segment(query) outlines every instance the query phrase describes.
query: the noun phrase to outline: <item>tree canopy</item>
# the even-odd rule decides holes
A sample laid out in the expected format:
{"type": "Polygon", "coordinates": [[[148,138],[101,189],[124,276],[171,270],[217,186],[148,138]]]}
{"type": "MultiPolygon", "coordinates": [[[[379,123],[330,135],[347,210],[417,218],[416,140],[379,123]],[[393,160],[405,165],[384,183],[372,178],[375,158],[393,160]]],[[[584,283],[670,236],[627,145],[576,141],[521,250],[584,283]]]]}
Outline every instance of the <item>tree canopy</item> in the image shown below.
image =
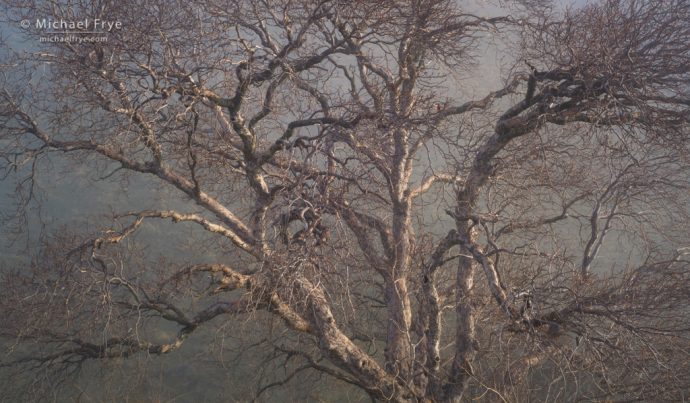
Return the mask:
{"type": "Polygon", "coordinates": [[[251,399],[317,372],[381,401],[681,400],[690,393],[690,269],[688,265],[690,197],[690,3],[683,0],[604,0],[563,8],[544,0],[490,3],[446,0],[259,0],[119,1],[7,0],[3,7],[8,22],[29,21],[30,26],[15,33],[30,42],[25,50],[4,42],[0,102],[0,169],[6,181],[17,181],[17,212],[6,221],[21,224],[37,201],[33,185],[51,160],[93,170],[108,186],[124,186],[123,180],[138,175],[184,198],[182,206],[110,211],[42,237],[30,266],[3,268],[0,337],[12,346],[1,365],[20,370],[49,371],[58,378],[90,361],[174,353],[212,325],[250,323],[259,331],[243,334],[240,345],[257,345],[285,362],[286,374],[260,380],[251,399]],[[106,41],[45,41],[52,32],[36,28],[34,21],[45,19],[118,21],[122,28],[98,29],[106,41]],[[157,236],[184,237],[201,253],[182,257],[162,241],[160,252],[147,248],[146,226],[165,228],[157,236]],[[156,328],[175,329],[164,338],[153,336],[156,328]]]}

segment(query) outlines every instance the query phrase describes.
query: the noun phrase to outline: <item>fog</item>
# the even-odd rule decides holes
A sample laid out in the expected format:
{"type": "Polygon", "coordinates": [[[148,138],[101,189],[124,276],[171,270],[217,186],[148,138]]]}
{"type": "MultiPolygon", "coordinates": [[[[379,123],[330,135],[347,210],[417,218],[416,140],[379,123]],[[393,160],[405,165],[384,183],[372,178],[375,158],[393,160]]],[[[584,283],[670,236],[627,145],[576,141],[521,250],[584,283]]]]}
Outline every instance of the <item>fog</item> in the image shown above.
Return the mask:
{"type": "MultiPolygon", "coordinates": [[[[218,318],[192,334],[180,349],[171,354],[149,355],[142,353],[126,359],[86,361],[60,383],[47,371],[16,373],[10,368],[0,368],[0,388],[6,391],[0,398],[4,401],[36,400],[75,401],[167,401],[174,402],[223,401],[248,401],[261,387],[285,381],[285,385],[262,394],[260,401],[366,401],[370,399],[362,390],[313,371],[305,371],[291,382],[290,375],[298,366],[294,361],[279,359],[272,349],[258,342],[280,338],[280,330],[276,320],[263,313],[255,313],[239,321],[228,322],[218,318]],[[25,390],[40,390],[41,395],[24,395],[25,390]],[[46,391],[33,385],[50,385],[46,391]]],[[[40,258],[43,244],[68,230],[92,236],[109,228],[113,214],[151,209],[193,212],[202,210],[189,197],[151,175],[126,173],[116,165],[98,158],[80,159],[55,151],[40,156],[36,163],[18,167],[0,179],[0,271],[7,273],[21,271],[40,258]]],[[[207,232],[195,225],[158,220],[146,222],[130,242],[146,257],[142,260],[152,268],[164,261],[172,261],[181,266],[188,264],[241,261],[243,255],[224,246],[207,232]]],[[[517,63],[507,53],[511,40],[499,41],[487,34],[477,50],[477,63],[462,71],[453,71],[441,96],[463,101],[475,99],[504,85],[499,78],[517,63]]],[[[616,272],[643,261],[646,251],[637,247],[624,232],[613,230],[596,259],[595,272],[616,272]]],[[[444,190],[426,195],[416,202],[421,209],[418,224],[440,239],[453,225],[453,220],[443,208],[445,201],[453,198],[453,189],[449,187],[444,190]]],[[[8,50],[31,52],[33,44],[24,40],[15,22],[0,18],[0,65],[12,65],[8,50]]],[[[575,250],[581,249],[588,236],[588,228],[575,219],[569,219],[553,231],[564,245],[575,250]]],[[[440,142],[428,150],[428,161],[419,162],[422,168],[414,172],[413,183],[418,184],[435,168],[447,144],[440,142]]],[[[179,329],[161,320],[158,326],[142,326],[142,336],[161,341],[173,338],[179,329]]],[[[498,13],[499,9],[479,0],[469,11],[491,14],[498,13]]],[[[6,355],[20,355],[23,351],[17,342],[0,345],[6,355]]],[[[574,204],[573,210],[584,217],[589,213],[589,205],[574,204]]],[[[49,81],[50,73],[35,76],[49,81]]],[[[602,177],[608,167],[601,166],[602,177]]],[[[189,302],[195,300],[190,290],[189,302]]],[[[552,246],[545,240],[544,249],[552,246]]]]}

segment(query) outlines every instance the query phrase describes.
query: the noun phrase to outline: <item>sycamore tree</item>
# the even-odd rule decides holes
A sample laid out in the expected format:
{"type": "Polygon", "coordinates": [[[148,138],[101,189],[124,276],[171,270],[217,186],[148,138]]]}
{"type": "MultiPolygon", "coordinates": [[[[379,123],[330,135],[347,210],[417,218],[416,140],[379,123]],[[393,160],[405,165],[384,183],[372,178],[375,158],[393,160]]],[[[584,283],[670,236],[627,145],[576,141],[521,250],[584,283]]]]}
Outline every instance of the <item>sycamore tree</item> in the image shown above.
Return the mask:
{"type": "Polygon", "coordinates": [[[151,1],[6,0],[3,7],[8,23],[31,22],[17,33],[31,45],[21,50],[5,42],[0,99],[0,168],[5,179],[18,182],[18,218],[36,201],[33,183],[47,168],[40,161],[60,160],[73,167],[98,171],[110,186],[124,186],[117,178],[139,175],[185,198],[183,207],[102,212],[101,218],[62,228],[43,238],[30,267],[4,267],[0,303],[5,366],[26,372],[49,369],[62,376],[86,362],[175,353],[212,324],[252,323],[262,330],[244,336],[292,364],[286,378],[260,384],[253,397],[318,372],[380,401],[682,400],[690,394],[690,272],[688,264],[690,197],[690,3],[683,0],[602,0],[563,8],[543,0],[488,3],[445,0],[227,0],[151,1]],[[160,237],[196,233],[220,258],[181,259],[171,249],[153,257],[142,228],[173,223],[160,237]],[[119,21],[122,28],[100,26],[108,41],[41,41],[46,32],[35,25],[46,17],[56,21],[119,21]],[[176,331],[167,339],[148,337],[157,325],[176,331]],[[498,74],[488,73],[487,65],[499,65],[498,74]]]}

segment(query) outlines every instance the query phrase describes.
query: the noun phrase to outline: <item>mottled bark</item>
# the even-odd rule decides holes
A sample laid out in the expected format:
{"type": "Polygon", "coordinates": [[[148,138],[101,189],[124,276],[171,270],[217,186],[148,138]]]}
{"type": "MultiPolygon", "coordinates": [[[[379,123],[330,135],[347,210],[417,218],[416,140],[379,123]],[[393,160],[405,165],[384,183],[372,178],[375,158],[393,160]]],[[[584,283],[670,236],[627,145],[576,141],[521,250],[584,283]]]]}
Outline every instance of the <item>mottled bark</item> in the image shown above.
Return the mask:
{"type": "MultiPolygon", "coordinates": [[[[472,296],[474,281],[475,262],[470,256],[460,256],[456,276],[456,304],[455,309],[457,322],[455,332],[455,351],[450,376],[445,386],[445,401],[461,402],[464,392],[472,375],[472,361],[476,354],[475,326],[473,313],[472,296]]],[[[458,226],[460,232],[473,234],[472,230],[467,228],[466,223],[461,222],[458,226]]]]}

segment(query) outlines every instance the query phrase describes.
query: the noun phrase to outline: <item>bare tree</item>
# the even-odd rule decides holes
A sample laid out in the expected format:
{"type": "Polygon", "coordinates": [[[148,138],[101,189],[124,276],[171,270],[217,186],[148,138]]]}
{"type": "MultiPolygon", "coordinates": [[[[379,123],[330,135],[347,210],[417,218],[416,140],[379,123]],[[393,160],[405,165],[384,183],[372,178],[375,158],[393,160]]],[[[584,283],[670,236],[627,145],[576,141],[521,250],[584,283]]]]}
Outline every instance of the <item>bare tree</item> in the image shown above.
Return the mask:
{"type": "Polygon", "coordinates": [[[544,1],[517,1],[483,16],[480,7],[449,0],[370,1],[232,0],[86,2],[7,0],[4,7],[10,20],[98,18],[122,23],[123,29],[109,31],[106,43],[40,43],[37,29],[23,31],[36,47],[3,63],[1,167],[25,185],[23,207],[31,203],[31,187],[44,159],[66,158],[104,172],[104,180],[139,173],[184,195],[189,202],[184,210],[154,209],[113,213],[111,220],[91,223],[101,229],[65,228],[51,238],[31,267],[6,270],[2,287],[3,336],[23,348],[4,358],[5,365],[26,369],[72,369],[87,361],[172,352],[210,323],[250,321],[280,329],[278,337],[255,337],[278,356],[297,363],[285,379],[259,385],[256,396],[316,371],[365,391],[372,399],[400,401],[522,400],[681,400],[690,393],[690,274],[688,263],[690,76],[690,3],[683,0],[605,0],[563,12],[544,1]],[[176,230],[196,226],[225,258],[194,263],[146,256],[143,226],[170,220],[176,230]],[[493,84],[478,66],[483,50],[492,45],[505,55],[503,77],[493,84]],[[147,337],[151,328],[173,325],[178,335],[164,342],[147,337]]]}

